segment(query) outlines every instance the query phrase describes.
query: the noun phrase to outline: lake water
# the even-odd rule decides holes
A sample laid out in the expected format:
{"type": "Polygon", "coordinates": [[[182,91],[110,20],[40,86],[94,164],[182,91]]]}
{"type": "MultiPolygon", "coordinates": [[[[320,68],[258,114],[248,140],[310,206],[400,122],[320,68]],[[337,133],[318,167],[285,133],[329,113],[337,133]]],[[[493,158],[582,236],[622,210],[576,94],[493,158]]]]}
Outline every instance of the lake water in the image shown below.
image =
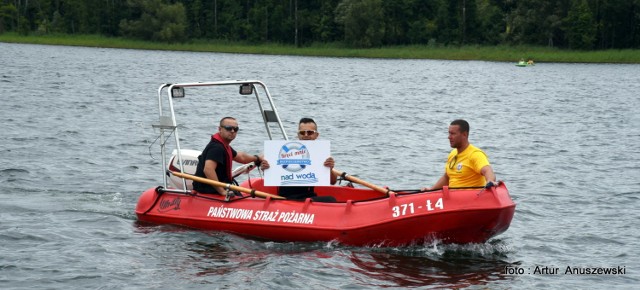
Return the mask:
{"type": "MultiPolygon", "coordinates": [[[[572,64],[539,63],[534,67],[519,68],[508,62],[356,59],[127,50],[0,43],[0,122],[0,281],[1,289],[152,289],[267,289],[474,288],[485,289],[540,288],[631,288],[640,283],[640,214],[638,210],[640,190],[640,65],[572,64]],[[518,206],[510,229],[484,244],[465,245],[428,244],[403,248],[357,248],[325,243],[278,243],[249,240],[231,235],[167,226],[150,226],[137,223],[134,208],[141,191],[162,183],[152,125],[157,118],[156,91],[161,83],[226,80],[231,79],[258,79],[267,83],[291,138],[301,116],[316,119],[322,139],[330,140],[336,168],[373,183],[403,189],[415,189],[433,184],[444,170],[444,162],[449,150],[447,131],[450,120],[464,118],[471,123],[470,142],[486,151],[499,179],[504,180],[518,206]],[[624,273],[616,275],[566,274],[566,268],[598,267],[624,269],[624,273]],[[552,274],[539,274],[535,269],[549,269],[552,274]]],[[[201,122],[182,129],[183,148],[202,149],[220,117],[235,115],[243,128],[233,145],[241,151],[258,152],[266,136],[255,123],[257,109],[234,99],[213,105],[207,98],[184,118],[201,122]]]]}

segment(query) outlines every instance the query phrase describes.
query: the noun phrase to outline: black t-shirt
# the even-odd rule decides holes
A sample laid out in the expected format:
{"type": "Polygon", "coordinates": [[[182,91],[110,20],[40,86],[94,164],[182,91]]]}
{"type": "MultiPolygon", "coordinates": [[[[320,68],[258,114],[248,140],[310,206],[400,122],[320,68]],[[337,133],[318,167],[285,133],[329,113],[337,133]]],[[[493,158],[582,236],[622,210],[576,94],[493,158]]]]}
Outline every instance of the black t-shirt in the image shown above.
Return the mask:
{"type": "Polygon", "coordinates": [[[300,186],[288,187],[280,186],[278,192],[279,195],[284,197],[288,199],[299,200],[303,200],[310,197],[314,197],[317,195],[314,191],[314,187],[298,187],[300,186]]]}
{"type": "MultiPolygon", "coordinates": [[[[198,158],[199,161],[195,173],[196,176],[206,178],[204,172],[204,168],[206,160],[212,160],[216,162],[217,166],[215,171],[220,182],[228,183],[232,183],[232,178],[228,175],[226,161],[226,152],[223,145],[215,141],[210,141],[210,142],[202,153],[198,158]]],[[[203,193],[217,193],[213,186],[195,181],[194,180],[193,185],[194,190],[203,193]]],[[[237,156],[237,152],[231,147],[233,157],[237,156]]]]}

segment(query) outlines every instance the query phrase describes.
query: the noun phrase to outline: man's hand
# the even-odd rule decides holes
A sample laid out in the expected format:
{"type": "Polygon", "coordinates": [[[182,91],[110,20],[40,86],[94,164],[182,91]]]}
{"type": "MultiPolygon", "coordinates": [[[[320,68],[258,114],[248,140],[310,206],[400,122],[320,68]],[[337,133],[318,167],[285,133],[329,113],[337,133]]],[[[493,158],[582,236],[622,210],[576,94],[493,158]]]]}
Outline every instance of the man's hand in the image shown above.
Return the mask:
{"type": "Polygon", "coordinates": [[[496,187],[499,186],[500,182],[501,181],[490,181],[483,187],[486,189],[488,189],[492,187],[496,187]]]}
{"type": "Polygon", "coordinates": [[[269,169],[270,167],[270,165],[267,160],[263,159],[260,166],[260,169],[265,170],[269,169]]]}
{"type": "Polygon", "coordinates": [[[325,160],[324,165],[324,166],[328,167],[332,169],[334,168],[335,164],[335,162],[333,158],[331,157],[329,157],[325,160]]]}

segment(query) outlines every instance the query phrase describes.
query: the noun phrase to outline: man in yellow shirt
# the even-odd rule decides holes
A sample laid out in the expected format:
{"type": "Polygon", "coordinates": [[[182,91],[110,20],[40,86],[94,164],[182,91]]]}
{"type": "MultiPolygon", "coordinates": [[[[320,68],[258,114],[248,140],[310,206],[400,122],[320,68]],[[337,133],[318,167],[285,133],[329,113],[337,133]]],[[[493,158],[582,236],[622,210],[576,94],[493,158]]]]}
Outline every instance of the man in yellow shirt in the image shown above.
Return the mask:
{"type": "Polygon", "coordinates": [[[448,132],[448,137],[451,147],[454,148],[449,154],[445,168],[445,172],[432,187],[421,188],[427,190],[439,189],[446,185],[450,187],[481,187],[495,184],[495,175],[486,155],[483,151],[469,143],[468,138],[470,128],[468,122],[464,120],[459,119],[451,122],[448,132]]]}

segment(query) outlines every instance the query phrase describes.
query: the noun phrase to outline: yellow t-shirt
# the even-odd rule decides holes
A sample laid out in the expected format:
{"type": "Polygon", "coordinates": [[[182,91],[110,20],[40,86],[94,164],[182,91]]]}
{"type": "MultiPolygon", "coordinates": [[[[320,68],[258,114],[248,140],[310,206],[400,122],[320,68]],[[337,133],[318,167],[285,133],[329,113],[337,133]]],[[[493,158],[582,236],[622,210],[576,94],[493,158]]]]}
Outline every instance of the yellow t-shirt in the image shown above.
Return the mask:
{"type": "Polygon", "coordinates": [[[485,185],[486,181],[483,175],[480,173],[482,168],[490,164],[486,155],[483,151],[470,144],[463,152],[459,153],[454,148],[449,155],[445,167],[446,173],[449,178],[449,187],[480,187],[485,185]]]}

